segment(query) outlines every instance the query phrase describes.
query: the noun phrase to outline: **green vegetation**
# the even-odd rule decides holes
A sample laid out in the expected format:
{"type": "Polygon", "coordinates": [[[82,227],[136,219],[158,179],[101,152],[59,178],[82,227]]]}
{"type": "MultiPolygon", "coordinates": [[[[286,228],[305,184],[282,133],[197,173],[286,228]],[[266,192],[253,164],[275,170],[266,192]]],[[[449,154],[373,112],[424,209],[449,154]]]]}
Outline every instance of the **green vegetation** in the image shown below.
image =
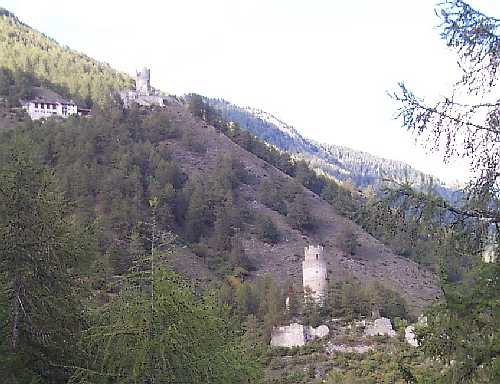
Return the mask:
{"type": "Polygon", "coordinates": [[[363,317],[371,316],[372,312],[378,313],[382,316],[392,319],[399,318],[408,318],[408,315],[405,300],[396,291],[392,290],[377,282],[364,286],[355,279],[348,279],[341,282],[332,282],[329,287],[323,310],[327,318],[338,318],[340,317],[351,320],[363,317]]]}
{"type": "Polygon", "coordinates": [[[258,374],[258,365],[250,359],[239,339],[238,330],[224,311],[220,312],[213,298],[209,295],[199,299],[181,278],[157,262],[161,253],[154,248],[148,257],[143,256],[134,263],[134,268],[125,277],[124,285],[115,299],[90,311],[91,326],[83,332],[82,343],[84,351],[83,365],[75,369],[71,382],[78,383],[108,383],[110,379],[122,383],[153,382],[226,383],[241,383],[254,382],[258,374]]]}
{"type": "Polygon", "coordinates": [[[500,219],[498,185],[500,164],[499,153],[500,122],[498,116],[500,105],[494,91],[498,81],[499,51],[500,39],[499,32],[500,22],[497,18],[489,17],[477,11],[461,0],[455,0],[441,4],[440,13],[443,22],[441,35],[447,45],[457,52],[461,75],[450,95],[444,96],[433,105],[426,104],[402,83],[398,92],[394,93],[393,98],[400,106],[399,112],[404,126],[419,138],[431,143],[433,149],[442,151],[447,157],[455,153],[463,153],[475,172],[465,191],[466,198],[457,205],[435,197],[414,192],[405,185],[397,186],[393,194],[397,196],[399,212],[415,211],[415,223],[420,224],[419,217],[432,218],[430,228],[441,227],[436,233],[449,248],[441,248],[439,254],[444,270],[442,274],[445,301],[429,311],[430,322],[422,338],[422,347],[429,358],[438,357],[450,366],[435,382],[474,383],[498,382],[500,378],[499,360],[500,314],[498,308],[500,293],[498,286],[499,272],[498,261],[488,265],[481,264],[481,255],[487,242],[500,240],[500,219]],[[446,218],[440,222],[435,218],[446,218]]]}
{"type": "MultiPolygon", "coordinates": [[[[104,296],[106,304],[89,298],[88,293],[95,292],[88,283],[96,283],[92,265],[104,263],[93,239],[80,229],[77,220],[70,220],[69,207],[55,186],[56,178],[45,168],[37,164],[26,148],[35,147],[33,142],[22,140],[16,134],[16,144],[2,152],[0,175],[0,229],[2,273],[1,278],[0,313],[3,323],[0,344],[0,375],[12,383],[57,383],[61,382],[86,383],[173,381],[228,383],[254,382],[260,369],[255,362],[248,359],[238,335],[239,327],[231,322],[227,313],[208,292],[202,298],[179,277],[159,262],[172,242],[160,226],[158,214],[162,206],[160,198],[154,197],[148,201],[153,213],[144,233],[152,251],[148,258],[139,236],[132,236],[128,249],[122,250],[130,257],[129,270],[115,287],[109,287],[118,295],[104,296]]],[[[106,279],[99,284],[110,284],[106,279]]]]}
{"type": "Polygon", "coordinates": [[[426,360],[424,356],[420,353],[396,342],[392,345],[389,344],[387,349],[378,351],[373,351],[362,355],[352,354],[340,354],[333,357],[333,368],[329,374],[326,383],[331,384],[368,384],[391,383],[403,384],[412,383],[435,383],[436,378],[439,377],[442,366],[439,362],[434,362],[426,360]],[[398,350],[397,356],[389,348],[398,350]]]}
{"type": "Polygon", "coordinates": [[[342,250],[348,255],[352,256],[356,254],[357,249],[359,245],[358,243],[358,239],[353,229],[351,224],[347,224],[337,233],[337,243],[342,250]]]}
{"type": "Polygon", "coordinates": [[[78,359],[78,352],[74,347],[85,324],[81,316],[82,309],[76,273],[84,255],[89,253],[77,227],[66,216],[65,205],[51,173],[36,164],[27,150],[30,142],[22,142],[8,152],[1,152],[2,160],[0,168],[0,304],[2,319],[0,343],[0,376],[11,383],[50,382],[63,382],[67,376],[63,366],[78,359]]]}
{"type": "Polygon", "coordinates": [[[98,62],[88,57],[60,45],[53,40],[23,24],[16,17],[4,17],[0,17],[0,69],[0,95],[8,95],[17,105],[17,97],[29,95],[30,87],[34,85],[48,86],[64,96],[75,99],[78,103],[90,106],[97,104],[101,104],[110,97],[112,91],[131,87],[132,83],[131,79],[126,75],[113,70],[109,65],[98,62]],[[14,85],[14,89],[6,90],[9,85],[14,85]]]}
{"type": "Polygon", "coordinates": [[[264,241],[269,243],[274,244],[278,242],[280,238],[280,234],[277,228],[269,216],[259,216],[256,220],[257,233],[260,239],[264,241]]]}
{"type": "MultiPolygon", "coordinates": [[[[219,131],[223,133],[234,142],[253,154],[294,178],[296,182],[322,197],[336,208],[340,213],[352,218],[355,214],[358,204],[352,191],[342,186],[332,179],[323,175],[319,175],[303,160],[297,160],[291,157],[289,153],[279,151],[275,147],[268,145],[254,135],[242,129],[235,124],[225,121],[216,110],[203,100],[201,96],[192,93],[188,98],[189,104],[189,110],[197,117],[212,125],[219,131]]],[[[308,211],[301,193],[295,192],[296,188],[292,187],[294,191],[292,195],[298,195],[292,202],[294,212],[291,213],[291,222],[297,229],[306,230],[312,230],[315,224],[307,214],[308,211]]],[[[282,213],[287,212],[283,200],[275,188],[269,181],[265,179],[259,191],[262,203],[272,209],[282,213]]],[[[289,199],[291,194],[287,193],[289,199]]]]}
{"type": "MultiPolygon", "coordinates": [[[[315,325],[337,316],[349,321],[376,312],[391,318],[400,330],[408,316],[403,297],[379,283],[365,287],[355,280],[332,282],[323,308],[296,289],[287,314],[284,307],[285,288],[267,276],[251,282],[244,279],[254,267],[245,253],[243,228],[252,227],[261,240],[274,245],[281,240],[273,215],[282,214],[294,229],[313,233],[317,225],[302,186],[314,192],[403,255],[440,272],[444,293],[443,302],[428,310],[428,326],[419,330],[420,350],[410,349],[396,341],[363,356],[339,354],[325,358],[318,343],[289,352],[302,370],[290,372],[268,382],[315,382],[315,362],[320,361],[329,372],[328,383],[486,383],[499,381],[499,263],[481,264],[481,255],[487,239],[500,240],[498,189],[499,145],[498,101],[465,107],[450,96],[433,107],[424,106],[404,85],[394,97],[400,104],[404,126],[438,143],[445,142],[447,155],[462,148],[479,174],[468,186],[464,200],[456,206],[438,196],[430,184],[427,191],[416,192],[406,183],[392,185],[364,201],[357,192],[313,171],[309,165],[275,149],[234,125],[224,121],[198,95],[191,95],[188,107],[192,113],[244,148],[294,179],[279,186],[266,179],[259,188],[258,201],[273,211],[270,215],[254,215],[245,202],[244,189],[254,181],[239,159],[230,154],[220,156],[210,174],[185,174],[172,156],[172,145],[182,145],[188,156],[205,153],[209,149],[204,139],[181,127],[163,110],[126,109],[110,97],[111,92],[130,85],[131,80],[106,66],[60,46],[11,17],[0,17],[0,119],[4,118],[35,85],[44,85],[93,108],[93,117],[31,122],[8,118],[16,129],[2,129],[0,142],[0,376],[13,383],[135,383],[168,382],[255,383],[261,381],[261,366],[280,367],[276,354],[286,352],[267,349],[272,327],[293,318],[315,325]],[[211,288],[190,285],[164,265],[183,246],[189,246],[223,282],[211,288]],[[457,149],[457,137],[465,137],[464,147],[457,149]]],[[[465,76],[459,82],[470,96],[487,96],[497,83],[499,21],[481,14],[459,0],[442,5],[443,35],[449,46],[457,48],[465,76]]],[[[346,226],[337,241],[347,255],[355,256],[358,244],[352,228],[346,226]]]]}

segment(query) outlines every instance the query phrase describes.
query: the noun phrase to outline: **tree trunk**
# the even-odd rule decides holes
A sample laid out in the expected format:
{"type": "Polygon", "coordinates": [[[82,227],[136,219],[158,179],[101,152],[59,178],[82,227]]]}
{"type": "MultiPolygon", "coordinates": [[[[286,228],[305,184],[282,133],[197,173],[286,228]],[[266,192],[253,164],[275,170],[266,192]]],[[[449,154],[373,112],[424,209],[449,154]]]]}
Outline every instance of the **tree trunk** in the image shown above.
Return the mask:
{"type": "Polygon", "coordinates": [[[16,286],[15,295],[13,305],[13,316],[12,327],[10,347],[12,353],[16,351],[17,341],[19,334],[19,326],[20,304],[20,286],[16,286]]]}

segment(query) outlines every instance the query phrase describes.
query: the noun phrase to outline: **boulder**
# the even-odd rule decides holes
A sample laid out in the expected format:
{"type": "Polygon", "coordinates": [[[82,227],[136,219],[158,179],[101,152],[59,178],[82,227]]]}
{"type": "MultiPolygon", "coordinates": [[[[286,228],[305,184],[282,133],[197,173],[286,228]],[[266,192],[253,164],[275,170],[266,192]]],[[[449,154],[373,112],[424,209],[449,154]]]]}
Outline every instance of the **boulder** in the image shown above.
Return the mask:
{"type": "Polygon", "coordinates": [[[362,354],[370,351],[375,349],[375,345],[371,345],[359,344],[355,345],[339,344],[329,343],[326,347],[326,352],[331,355],[335,353],[353,353],[362,354]]]}
{"type": "Polygon", "coordinates": [[[365,330],[365,336],[375,336],[379,335],[392,337],[396,336],[396,332],[393,330],[392,325],[390,319],[382,317],[375,320],[373,324],[366,327],[365,330]]]}
{"type": "Polygon", "coordinates": [[[288,347],[303,346],[308,342],[318,338],[328,336],[329,332],[329,328],[325,325],[320,325],[319,327],[315,328],[297,323],[293,323],[287,326],[275,327],[272,332],[270,345],[277,347],[288,347]]]}
{"type": "Polygon", "coordinates": [[[317,338],[321,338],[325,337],[329,335],[329,330],[328,326],[324,325],[321,325],[316,328],[310,327],[309,328],[309,333],[312,339],[317,338]]]}
{"type": "Polygon", "coordinates": [[[303,346],[306,342],[307,336],[305,328],[302,324],[297,323],[293,323],[287,326],[275,327],[272,332],[271,337],[271,341],[270,345],[276,347],[288,347],[303,346]]]}
{"type": "Polygon", "coordinates": [[[411,345],[415,347],[418,347],[419,345],[417,338],[416,340],[415,330],[415,326],[411,325],[410,325],[405,328],[405,340],[411,345]]]}

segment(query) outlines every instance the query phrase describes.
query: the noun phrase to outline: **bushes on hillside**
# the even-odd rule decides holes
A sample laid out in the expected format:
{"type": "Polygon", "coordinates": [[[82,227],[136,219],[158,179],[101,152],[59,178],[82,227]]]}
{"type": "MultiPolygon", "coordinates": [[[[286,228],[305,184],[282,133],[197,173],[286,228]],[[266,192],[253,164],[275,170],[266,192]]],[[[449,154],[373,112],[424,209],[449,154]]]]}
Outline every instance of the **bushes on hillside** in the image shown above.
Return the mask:
{"type": "Polygon", "coordinates": [[[279,241],[280,237],[280,233],[279,233],[278,229],[269,216],[259,215],[256,220],[256,228],[258,237],[263,241],[268,243],[275,244],[279,241]]]}
{"type": "Polygon", "coordinates": [[[397,317],[405,319],[408,315],[404,298],[397,292],[389,288],[378,282],[375,282],[365,286],[353,279],[347,279],[349,280],[333,282],[329,287],[325,302],[324,313],[332,317],[343,317],[349,319],[353,319],[361,317],[370,316],[373,311],[378,312],[382,316],[387,317],[392,319],[397,317]]]}
{"type": "Polygon", "coordinates": [[[337,244],[343,252],[347,255],[352,256],[356,254],[357,249],[359,245],[358,243],[358,239],[353,227],[350,223],[346,223],[340,230],[337,234],[336,237],[337,244]]]}
{"type": "Polygon", "coordinates": [[[288,210],[287,219],[290,225],[294,228],[302,231],[311,230],[315,228],[316,222],[313,216],[312,216],[310,207],[303,193],[298,193],[293,199],[289,205],[288,210]]]}

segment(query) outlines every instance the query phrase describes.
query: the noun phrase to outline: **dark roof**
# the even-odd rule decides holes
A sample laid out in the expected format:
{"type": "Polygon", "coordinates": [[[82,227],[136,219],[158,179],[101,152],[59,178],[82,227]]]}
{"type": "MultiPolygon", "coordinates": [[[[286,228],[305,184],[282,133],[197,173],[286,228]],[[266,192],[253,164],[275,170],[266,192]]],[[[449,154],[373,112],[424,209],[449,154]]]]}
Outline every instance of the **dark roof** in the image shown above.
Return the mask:
{"type": "Polygon", "coordinates": [[[71,101],[67,100],[57,93],[49,89],[40,87],[32,87],[32,98],[28,101],[37,102],[51,103],[72,104],[76,104],[71,101]]]}

